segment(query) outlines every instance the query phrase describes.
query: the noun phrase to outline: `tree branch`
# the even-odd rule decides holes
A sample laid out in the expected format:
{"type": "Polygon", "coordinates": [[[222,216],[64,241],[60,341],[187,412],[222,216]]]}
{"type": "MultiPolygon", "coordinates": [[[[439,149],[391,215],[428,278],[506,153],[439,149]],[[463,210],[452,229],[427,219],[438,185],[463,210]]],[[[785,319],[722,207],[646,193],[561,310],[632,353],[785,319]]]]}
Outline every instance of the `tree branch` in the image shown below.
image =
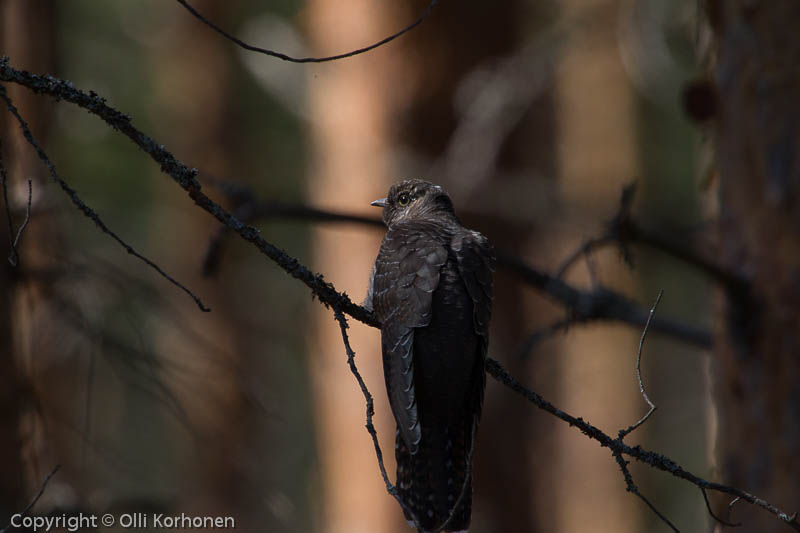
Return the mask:
{"type": "MultiPolygon", "coordinates": [[[[601,286],[588,291],[578,289],[571,286],[560,279],[526,265],[522,260],[501,251],[497,251],[498,264],[514,273],[531,285],[537,288],[569,309],[574,322],[605,320],[614,320],[643,327],[647,322],[649,315],[648,311],[621,294],[601,286]]],[[[704,328],[668,319],[657,318],[653,319],[651,327],[655,331],[672,336],[705,349],[711,348],[712,344],[711,334],[704,328]]]]}
{"type": "Polygon", "coordinates": [[[28,198],[25,219],[14,236],[12,213],[8,197],[7,176],[3,162],[2,155],[2,142],[0,142],[0,184],[2,187],[2,195],[7,218],[10,250],[8,260],[12,267],[18,266],[18,253],[17,248],[21,239],[22,235],[30,220],[32,200],[32,180],[28,179],[28,198]]]}
{"type": "MultiPolygon", "coordinates": [[[[700,488],[701,492],[703,496],[706,507],[709,514],[713,519],[722,524],[729,527],[738,527],[742,525],[741,523],[732,523],[728,521],[722,519],[717,516],[713,511],[711,507],[710,502],[708,498],[707,492],[705,488],[700,488]]],[[[737,496],[731,503],[737,502],[739,498],[737,496]]],[[[728,516],[730,513],[730,504],[728,510],[728,516]]]]}
{"type": "MultiPolygon", "coordinates": [[[[602,320],[613,320],[640,327],[645,325],[649,316],[648,311],[622,294],[599,285],[588,291],[577,289],[559,279],[528,265],[518,257],[501,250],[496,250],[498,266],[518,276],[525,282],[556,301],[567,309],[569,316],[548,333],[564,329],[573,324],[602,320]]],[[[354,223],[383,228],[384,224],[377,218],[328,211],[302,205],[259,201],[248,187],[227,183],[214,179],[211,183],[222,190],[234,206],[234,212],[246,223],[252,223],[259,219],[288,218],[333,223],[354,223]]],[[[682,322],[655,317],[651,329],[708,350],[712,344],[711,335],[706,329],[682,322]]],[[[209,244],[204,262],[204,271],[208,276],[215,272],[219,263],[223,240],[230,230],[223,226],[209,244]]],[[[542,331],[535,331],[524,345],[531,346],[541,337],[542,331]]]]}
{"type": "MultiPolygon", "coordinates": [[[[57,173],[55,167],[30,130],[27,124],[11,101],[4,86],[0,86],[0,99],[4,100],[10,113],[16,118],[26,140],[34,149],[47,168],[52,178],[68,196],[72,202],[86,217],[90,219],[106,234],[116,241],[130,254],[139,259],[156,271],[163,277],[189,295],[203,312],[210,311],[194,293],[160,268],[157,264],[138,252],[107,226],[96,212],[81,200],[76,191],[67,184],[57,173]]],[[[14,247],[19,237],[19,233],[14,243],[14,247]]]]}
{"type": "Polygon", "coordinates": [[[647,322],[644,327],[639,343],[636,360],[636,375],[640,393],[650,408],[647,413],[637,422],[625,429],[619,431],[619,436],[620,440],[635,430],[647,421],[657,408],[655,404],[651,401],[646,392],[641,375],[641,357],[646,336],[657,307],[663,295],[663,289],[659,291],[655,302],[650,311],[647,322]]]}
{"type": "Polygon", "coordinates": [[[602,235],[587,240],[567,257],[557,270],[556,277],[561,278],[571,266],[575,264],[579,258],[593,250],[612,244],[618,245],[623,256],[629,263],[632,258],[628,246],[632,243],[638,243],[661,251],[677,259],[702,272],[711,279],[730,290],[738,292],[747,292],[748,280],[741,275],[726,268],[711,258],[684,244],[647,229],[634,220],[631,211],[636,189],[635,181],[623,188],[617,213],[606,225],[605,231],[602,235]]]}
{"type": "Polygon", "coordinates": [[[0,139],[0,184],[2,187],[2,192],[8,227],[10,250],[8,261],[12,266],[16,266],[17,262],[17,254],[15,244],[13,224],[11,209],[8,198],[7,181],[5,167],[3,163],[2,148],[2,142],[0,139]]]}
{"type": "Polygon", "coordinates": [[[607,447],[614,454],[626,455],[652,467],[670,474],[702,488],[732,495],[768,511],[796,530],[800,531],[800,525],[797,521],[797,513],[790,515],[768,502],[740,489],[705,480],[685,470],[676,463],[662,454],[645,449],[638,445],[632,447],[624,443],[620,438],[614,439],[598,428],[580,418],[569,414],[554,406],[539,395],[521,384],[503,368],[499,362],[493,359],[487,359],[486,370],[494,378],[541,409],[574,426],[589,438],[596,441],[603,447],[607,447]]]}
{"type": "Polygon", "coordinates": [[[423,22],[425,18],[429,15],[439,0],[432,0],[423,13],[412,23],[401,30],[379,41],[368,46],[340,54],[324,57],[310,57],[296,58],[282,53],[248,44],[222,29],[217,25],[206,18],[184,0],[176,0],[195,17],[218,33],[238,46],[246,50],[263,54],[293,63],[320,63],[333,61],[351,57],[368,52],[388,43],[410,31],[423,22]]]}
{"type": "Polygon", "coordinates": [[[87,93],[75,88],[72,83],[49,76],[41,76],[18,70],[9,65],[8,57],[0,58],[0,81],[13,82],[24,86],[38,94],[46,94],[75,104],[98,116],[110,126],[127,137],[159,164],[162,171],[173,179],[181,188],[185,190],[195,203],[245,240],[251,243],[288,273],[308,286],[317,297],[327,306],[332,306],[369,325],[377,326],[377,321],[370,312],[353,303],[346,294],[340,293],[320,275],[312,272],[282,250],[263,239],[255,228],[247,226],[203,193],[196,178],[197,170],[188,168],[160,145],[132,125],[130,117],[108,106],[103,98],[92,92],[87,93]]]}
{"type": "MultiPolygon", "coordinates": [[[[35,497],[21,513],[19,513],[20,518],[27,516],[30,511],[35,505],[44,493],[47,485],[52,477],[58,472],[61,467],[62,466],[57,464],[49,474],[45,477],[39,490],[35,497]]],[[[14,524],[8,523],[10,524],[0,531],[0,533],[7,533],[14,524]]]]}
{"type": "Polygon", "coordinates": [[[355,364],[355,353],[351,347],[347,333],[349,327],[345,315],[339,310],[334,308],[334,317],[339,324],[342,338],[345,348],[347,356],[347,362],[351,372],[357,381],[365,400],[366,408],[366,422],[365,426],[372,440],[376,455],[381,475],[385,484],[387,492],[396,499],[407,515],[412,517],[416,528],[421,530],[419,523],[413,511],[407,507],[400,497],[396,488],[389,480],[383,459],[383,454],[378,439],[376,430],[372,421],[374,413],[374,405],[373,398],[366,385],[355,364]]]}
{"type": "Polygon", "coordinates": [[[18,230],[12,244],[12,252],[16,258],[11,265],[16,266],[17,247],[18,247],[21,237],[30,220],[32,200],[32,179],[27,179],[28,189],[28,197],[25,218],[18,230]]]}
{"type": "Polygon", "coordinates": [[[638,486],[634,483],[633,478],[628,468],[629,462],[624,459],[621,453],[616,451],[611,453],[618,464],[623,475],[626,485],[626,491],[635,495],[641,499],[657,517],[675,532],[679,533],[678,528],[662,513],[639,491],[638,486]]]}
{"type": "MultiPolygon", "coordinates": [[[[370,311],[353,303],[346,294],[340,293],[320,275],[313,273],[295,259],[262,238],[254,228],[248,226],[202,193],[196,179],[197,171],[188,169],[167,151],[133,126],[129,117],[106,105],[104,100],[93,93],[87,94],[75,88],[71,83],[48,76],[40,76],[17,70],[9,66],[7,57],[0,60],[0,81],[9,81],[23,85],[35,92],[47,94],[76,104],[88,110],[128,137],[160,165],[162,170],[184,189],[197,205],[256,247],[288,273],[308,286],[324,305],[333,308],[335,315],[343,318],[343,312],[370,326],[379,328],[379,324],[370,311]]],[[[630,447],[619,437],[614,439],[593,425],[556,407],[523,385],[506,371],[498,361],[488,357],[485,369],[491,376],[541,409],[577,428],[589,438],[608,448],[615,457],[625,455],[705,489],[730,494],[768,511],[793,528],[800,531],[796,513],[791,516],[768,502],[740,489],[708,481],[685,470],[666,456],[637,446],[630,447]]],[[[629,322],[646,324],[649,315],[638,316],[636,307],[626,299],[608,291],[598,289],[589,294],[570,287],[563,282],[531,268],[520,261],[506,256],[504,261],[508,267],[561,302],[569,303],[573,309],[585,316],[622,319],[629,322]],[[600,306],[602,302],[613,305],[600,306]]],[[[662,322],[661,328],[668,330],[677,326],[662,322]]],[[[658,322],[653,318],[650,328],[657,329],[658,322]]],[[[337,318],[344,334],[346,323],[337,318]]],[[[348,349],[348,356],[353,364],[352,349],[348,349]]],[[[371,396],[366,396],[368,415],[371,396]]],[[[365,387],[362,379],[358,384],[365,387]]]]}

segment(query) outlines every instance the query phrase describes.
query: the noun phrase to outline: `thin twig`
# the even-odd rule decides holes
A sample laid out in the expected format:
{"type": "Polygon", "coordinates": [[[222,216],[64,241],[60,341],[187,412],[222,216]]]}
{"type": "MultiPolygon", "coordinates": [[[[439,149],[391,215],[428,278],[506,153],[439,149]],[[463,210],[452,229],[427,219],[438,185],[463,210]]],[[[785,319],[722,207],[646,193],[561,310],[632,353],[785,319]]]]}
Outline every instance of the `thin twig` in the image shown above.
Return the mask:
{"type": "Polygon", "coordinates": [[[504,369],[500,363],[494,359],[488,358],[486,364],[486,371],[499,382],[520,395],[541,409],[574,426],[589,438],[595,440],[603,447],[609,448],[613,454],[615,452],[632,457],[638,461],[702,488],[736,496],[769,512],[799,532],[800,526],[797,521],[797,513],[790,515],[770,503],[743,490],[703,479],[686,470],[670,459],[662,454],[645,449],[638,445],[631,447],[618,438],[614,439],[595,426],[556,407],[542,398],[542,396],[526,387],[504,369]]]}
{"type": "Polygon", "coordinates": [[[388,492],[393,495],[396,493],[396,489],[389,479],[383,460],[383,455],[377,438],[377,434],[373,424],[374,406],[373,398],[357,368],[355,362],[355,354],[350,344],[347,332],[349,326],[346,318],[340,310],[336,309],[334,312],[334,317],[337,321],[339,325],[347,356],[347,362],[350,369],[357,381],[365,399],[366,407],[366,422],[365,426],[372,438],[376,453],[380,470],[382,476],[388,492]]]}
{"type": "MultiPolygon", "coordinates": [[[[90,324],[80,307],[75,305],[73,301],[60,295],[52,287],[44,285],[42,288],[50,303],[59,311],[57,315],[61,322],[72,327],[74,331],[81,333],[88,340],[96,340],[105,348],[104,353],[108,362],[120,362],[127,369],[126,375],[118,374],[119,378],[126,381],[133,387],[157,400],[162,400],[176,420],[180,422],[187,431],[194,434],[187,412],[176,394],[158,374],[152,371],[152,362],[158,360],[159,370],[167,370],[164,358],[158,358],[156,354],[134,347],[117,335],[90,324]],[[150,387],[130,378],[127,374],[147,376],[154,385],[150,387]],[[123,357],[111,358],[113,353],[119,353],[123,357]]],[[[112,365],[111,369],[117,372],[117,365],[112,365]]]]}
{"type": "MultiPolygon", "coordinates": [[[[27,516],[30,511],[38,501],[44,493],[47,486],[51,478],[58,472],[62,465],[57,464],[49,474],[44,479],[40,488],[38,492],[34,498],[28,505],[19,515],[20,518],[27,516]]],[[[0,533],[7,533],[12,526],[10,522],[4,529],[0,530],[0,533]]]]}
{"type": "MultiPolygon", "coordinates": [[[[376,431],[373,424],[374,406],[373,398],[355,364],[355,354],[352,348],[346,331],[349,327],[346,317],[341,311],[334,309],[334,316],[339,324],[343,342],[346,350],[348,366],[355,377],[364,396],[366,405],[366,422],[365,426],[372,439],[381,475],[385,484],[387,492],[395,498],[418,530],[423,531],[415,514],[402,500],[396,488],[390,481],[384,464],[382,451],[380,447],[376,431]]],[[[466,492],[466,488],[469,477],[466,477],[458,499],[451,509],[450,513],[447,518],[435,531],[440,531],[451,521],[457,508],[466,492]]],[[[471,459],[467,469],[467,476],[471,475],[471,459]]]]}
{"type": "Polygon", "coordinates": [[[323,57],[310,57],[296,58],[282,53],[248,44],[222,29],[217,25],[204,17],[195,9],[184,0],[176,0],[182,5],[196,18],[220,34],[240,47],[246,50],[263,54],[286,61],[296,63],[322,63],[351,57],[368,52],[390,42],[408,32],[423,22],[423,21],[431,12],[439,0],[432,0],[428,6],[418,19],[401,30],[379,41],[368,46],[347,52],[331,56],[323,57]]]}
{"type": "MultiPolygon", "coordinates": [[[[520,259],[501,250],[496,250],[497,264],[515,274],[527,283],[535,287],[567,308],[576,322],[586,321],[613,320],[633,325],[644,326],[648,318],[648,313],[637,304],[621,294],[602,286],[597,287],[590,291],[580,290],[553,276],[529,266],[520,259]]],[[[669,319],[655,317],[652,321],[650,328],[654,331],[672,336],[705,349],[710,349],[712,345],[711,334],[707,329],[669,319]]]]}
{"type": "Polygon", "coordinates": [[[712,280],[735,292],[746,293],[749,282],[744,276],[725,267],[706,255],[700,253],[691,247],[644,228],[633,219],[631,211],[637,183],[633,182],[623,188],[618,210],[613,218],[606,223],[605,233],[601,236],[586,240],[564,260],[557,271],[556,278],[560,278],[584,253],[612,244],[617,244],[625,260],[630,263],[632,259],[628,246],[631,242],[647,246],[667,254],[706,274],[712,280]]]}
{"type": "Polygon", "coordinates": [[[347,356],[347,362],[351,372],[355,377],[365,399],[366,407],[366,422],[365,426],[372,439],[381,475],[385,484],[387,492],[395,498],[407,515],[411,517],[416,527],[421,529],[415,515],[412,510],[405,505],[400,496],[396,488],[390,481],[384,464],[382,452],[373,422],[374,408],[373,398],[357,368],[355,362],[355,354],[350,344],[347,329],[349,328],[347,320],[343,313],[339,309],[334,309],[334,317],[339,324],[341,333],[347,356]]]}
{"type": "MultiPolygon", "coordinates": [[[[663,290],[660,290],[653,305],[641,335],[637,352],[636,363],[636,374],[640,392],[650,408],[646,415],[637,422],[626,429],[618,431],[618,439],[621,443],[626,436],[646,422],[656,409],[655,405],[649,398],[645,390],[641,375],[641,357],[646,336],[657,307],[663,295],[663,290]]],[[[656,515],[675,532],[679,531],[675,525],[662,513],[639,491],[638,486],[634,483],[633,478],[627,466],[628,462],[623,459],[620,452],[615,451],[612,455],[614,456],[622,471],[626,484],[626,490],[638,496],[650,509],[656,515]]]]}
{"type": "Polygon", "coordinates": [[[72,83],[49,76],[41,76],[9,67],[7,56],[0,59],[0,81],[7,81],[24,85],[36,93],[43,93],[76,104],[99,117],[113,128],[121,132],[160,165],[161,170],[176,182],[198,206],[250,243],[290,275],[304,283],[324,305],[338,309],[364,323],[375,327],[379,325],[371,311],[353,303],[345,293],[340,293],[322,276],[311,271],[293,257],[264,239],[257,229],[248,226],[203,193],[197,178],[197,170],[189,168],[179,161],[162,145],[157,143],[132,125],[130,117],[107,105],[103,98],[93,93],[88,94],[75,88],[72,83]]]}
{"type": "Polygon", "coordinates": [[[641,395],[651,409],[638,421],[634,424],[623,430],[618,431],[620,440],[645,423],[657,408],[655,404],[651,401],[646,392],[641,375],[641,357],[646,336],[657,307],[663,295],[664,289],[660,290],[654,303],[650,311],[648,318],[641,335],[637,352],[636,365],[636,375],[641,395]]]}
{"type": "Polygon", "coordinates": [[[2,142],[0,139],[0,183],[2,186],[2,191],[8,226],[10,250],[8,260],[12,266],[17,266],[17,254],[15,244],[12,215],[8,196],[7,181],[7,177],[2,157],[2,142]]]}
{"type": "MultiPolygon", "coordinates": [[[[293,204],[281,202],[268,202],[260,201],[250,187],[216,178],[204,177],[203,183],[208,183],[218,189],[226,195],[232,204],[234,215],[245,224],[250,224],[258,220],[268,220],[276,218],[292,220],[296,219],[321,223],[352,223],[377,227],[386,227],[380,218],[329,211],[298,204],[293,204]]],[[[202,271],[204,276],[212,276],[218,273],[224,244],[226,239],[232,232],[227,226],[222,225],[211,239],[204,255],[202,271]]]]}
{"type": "Polygon", "coordinates": [[[584,257],[594,249],[613,242],[611,238],[608,235],[597,238],[587,239],[566,258],[562,262],[556,270],[554,277],[560,280],[564,276],[568,269],[576,263],[579,258],[584,257]]]}
{"type": "Polygon", "coordinates": [[[740,501],[741,497],[737,496],[728,504],[727,508],[726,519],[727,521],[731,521],[731,513],[735,504],[740,501]]]}
{"type": "Polygon", "coordinates": [[[578,322],[573,317],[568,317],[553,322],[547,326],[538,329],[534,331],[521,343],[517,353],[517,358],[523,359],[528,357],[533,347],[538,343],[558,332],[562,331],[566,332],[569,327],[578,322]]]}
{"type": "Polygon", "coordinates": [[[674,531],[677,533],[679,533],[679,529],[662,513],[637,489],[633,493],[638,497],[649,507],[651,511],[655,514],[667,525],[674,531]]]}
{"type": "Polygon", "coordinates": [[[27,124],[7,94],[5,87],[0,86],[0,96],[6,103],[8,109],[17,120],[28,143],[33,147],[47,168],[52,178],[68,196],[73,203],[84,215],[90,219],[105,233],[114,239],[130,254],[136,257],[158,272],[163,277],[182,290],[191,297],[202,311],[206,312],[210,311],[194,293],[164,271],[155,263],[138,252],[108,227],[102,220],[97,213],[81,200],[76,191],[65,182],[57,173],[55,167],[38,142],[34,137],[27,124]]]}
{"type": "Polygon", "coordinates": [[[625,460],[620,452],[613,452],[612,454],[619,466],[626,483],[626,491],[630,492],[640,498],[650,509],[660,519],[674,531],[679,533],[679,531],[675,525],[662,513],[639,491],[638,486],[634,483],[633,478],[628,468],[628,461],[625,460]]]}
{"type": "MultiPolygon", "coordinates": [[[[742,525],[741,523],[732,523],[728,521],[722,519],[716,516],[711,507],[709,499],[705,488],[700,487],[705,503],[708,512],[711,517],[718,522],[726,526],[731,527],[738,527],[742,525]]],[[[729,508],[729,515],[730,513],[730,506],[729,508]]],[[[735,499],[738,500],[738,497],[735,499]]]]}
{"type": "Polygon", "coordinates": [[[598,268],[595,260],[591,250],[587,249],[588,250],[584,250],[584,260],[592,289],[598,288],[599,284],[598,268]]]}
{"type": "MultiPolygon", "coordinates": [[[[12,245],[12,252],[16,255],[18,246],[22,235],[30,220],[31,209],[32,201],[32,180],[28,178],[28,197],[26,211],[26,215],[23,223],[18,230],[15,238],[12,245]]],[[[17,264],[11,263],[15,266],[17,264]]]]}

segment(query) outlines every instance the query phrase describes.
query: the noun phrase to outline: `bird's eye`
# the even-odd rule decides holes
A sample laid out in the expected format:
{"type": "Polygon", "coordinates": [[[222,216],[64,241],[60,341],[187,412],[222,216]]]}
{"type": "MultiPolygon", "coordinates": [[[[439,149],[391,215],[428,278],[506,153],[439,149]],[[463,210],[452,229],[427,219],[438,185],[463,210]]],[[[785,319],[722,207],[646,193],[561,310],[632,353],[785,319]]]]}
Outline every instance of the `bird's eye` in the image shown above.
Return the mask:
{"type": "Polygon", "coordinates": [[[398,204],[403,207],[408,205],[409,204],[411,199],[409,194],[407,193],[402,193],[398,196],[397,200],[398,204]]]}

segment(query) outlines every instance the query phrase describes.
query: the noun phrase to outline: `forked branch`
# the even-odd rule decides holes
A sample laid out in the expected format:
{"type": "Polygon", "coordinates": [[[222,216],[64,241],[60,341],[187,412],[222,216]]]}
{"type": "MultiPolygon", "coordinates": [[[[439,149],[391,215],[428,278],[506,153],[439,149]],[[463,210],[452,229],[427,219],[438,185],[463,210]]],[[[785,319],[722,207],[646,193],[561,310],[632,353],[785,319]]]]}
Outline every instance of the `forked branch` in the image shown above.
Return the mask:
{"type": "MultiPolygon", "coordinates": [[[[123,133],[160,165],[162,170],[184,189],[196,204],[260,251],[292,276],[303,282],[322,303],[333,309],[341,328],[351,370],[355,370],[354,354],[346,335],[345,313],[370,326],[380,327],[370,311],[353,303],[346,294],[339,292],[319,274],[315,274],[296,260],[261,237],[257,230],[248,226],[203,193],[196,178],[197,170],[187,168],[163,147],[134,127],[130,118],[107,105],[98,95],[81,92],[70,83],[48,76],[39,76],[11,68],[6,57],[0,60],[0,80],[20,84],[37,93],[43,93],[75,104],[98,116],[112,127],[123,133]]],[[[593,425],[558,408],[521,384],[494,359],[488,358],[485,369],[491,376],[541,409],[577,428],[589,438],[608,448],[625,474],[628,465],[622,458],[627,456],[693,484],[699,488],[728,494],[764,509],[800,532],[796,514],[790,515],[771,504],[743,490],[705,480],[684,469],[664,455],[636,446],[629,446],[623,442],[622,435],[614,439],[593,425]]],[[[512,265],[520,275],[533,277],[538,282],[549,287],[550,293],[575,297],[574,290],[560,280],[531,269],[520,262],[512,265]]],[[[367,430],[371,425],[371,396],[360,376],[354,371],[365,398],[367,409],[367,430]]],[[[641,322],[646,325],[642,340],[653,319],[653,311],[641,322]]],[[[392,494],[392,487],[384,468],[381,473],[387,486],[387,491],[392,494]]],[[[374,426],[370,434],[376,443],[374,426]]],[[[376,452],[382,464],[379,446],[376,452]]],[[[651,507],[650,503],[639,495],[651,507]]]]}

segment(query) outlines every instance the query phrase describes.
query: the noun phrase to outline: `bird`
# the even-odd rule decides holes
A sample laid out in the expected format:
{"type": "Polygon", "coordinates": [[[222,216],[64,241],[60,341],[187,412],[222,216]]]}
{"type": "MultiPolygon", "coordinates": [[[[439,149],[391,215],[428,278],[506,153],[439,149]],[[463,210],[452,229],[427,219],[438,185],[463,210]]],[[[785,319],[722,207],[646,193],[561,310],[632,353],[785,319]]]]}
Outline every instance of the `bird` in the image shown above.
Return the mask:
{"type": "Polygon", "coordinates": [[[387,229],[375,262],[365,302],[381,324],[381,345],[385,382],[391,408],[396,422],[395,453],[397,465],[397,493],[407,521],[422,532],[466,531],[470,525],[472,502],[472,460],[486,382],[485,371],[492,301],[492,282],[495,258],[492,246],[485,236],[464,227],[456,215],[450,196],[438,185],[419,179],[410,179],[393,184],[386,197],[370,203],[383,209],[382,217],[387,229]]]}

